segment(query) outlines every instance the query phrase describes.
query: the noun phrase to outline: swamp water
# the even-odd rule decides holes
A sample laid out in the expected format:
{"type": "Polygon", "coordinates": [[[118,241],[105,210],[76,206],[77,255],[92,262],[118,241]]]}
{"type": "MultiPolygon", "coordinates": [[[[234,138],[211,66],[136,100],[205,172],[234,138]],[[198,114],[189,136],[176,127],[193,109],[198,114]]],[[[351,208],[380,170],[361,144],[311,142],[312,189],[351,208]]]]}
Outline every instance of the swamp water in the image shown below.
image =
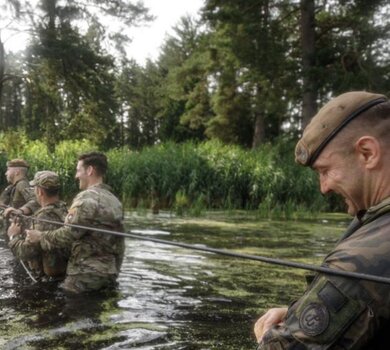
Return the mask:
{"type": "MultiPolygon", "coordinates": [[[[37,349],[107,349],[252,349],[256,347],[252,331],[254,322],[262,311],[272,306],[288,304],[305,289],[305,271],[185,249],[177,247],[133,239],[126,239],[126,255],[118,281],[119,285],[116,291],[98,295],[90,294],[79,297],[68,298],[52,284],[32,284],[21,266],[13,258],[1,236],[0,246],[0,350],[20,349],[24,350],[37,349]]],[[[260,255],[318,265],[348,224],[349,219],[343,215],[331,214],[310,220],[282,221],[257,219],[253,214],[244,212],[224,213],[209,213],[199,218],[178,218],[164,212],[159,215],[139,215],[129,212],[126,217],[126,230],[146,236],[226,249],[242,253],[260,255]]]]}

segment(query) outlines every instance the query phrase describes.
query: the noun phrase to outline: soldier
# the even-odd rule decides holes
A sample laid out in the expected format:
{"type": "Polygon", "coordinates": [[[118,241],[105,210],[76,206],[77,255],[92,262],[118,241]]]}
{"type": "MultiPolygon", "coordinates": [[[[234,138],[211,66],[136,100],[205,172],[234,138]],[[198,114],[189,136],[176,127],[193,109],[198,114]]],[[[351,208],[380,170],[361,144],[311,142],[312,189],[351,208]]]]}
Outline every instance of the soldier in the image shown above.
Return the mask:
{"type": "Polygon", "coordinates": [[[0,196],[0,204],[7,207],[2,215],[7,219],[11,213],[30,215],[36,211],[39,207],[33,191],[30,187],[27,177],[27,173],[29,165],[24,159],[14,159],[7,162],[7,170],[5,174],[9,185],[2,193],[0,196]]]}
{"type": "MultiPolygon", "coordinates": [[[[61,250],[43,251],[38,243],[31,244],[25,240],[25,233],[19,223],[15,220],[8,229],[7,233],[10,239],[9,246],[16,257],[23,261],[27,261],[31,272],[36,279],[51,280],[59,280],[64,278],[69,251],[61,250]]],[[[29,184],[34,187],[35,195],[41,207],[33,216],[34,218],[47,220],[55,222],[64,222],[67,212],[66,204],[59,199],[60,183],[59,177],[55,172],[49,171],[41,171],[36,173],[34,178],[29,184]]],[[[34,228],[40,230],[49,230],[58,228],[58,224],[51,223],[37,220],[31,220],[30,228],[34,228]]]]}
{"type": "Polygon", "coordinates": [[[65,280],[61,286],[65,291],[77,293],[97,290],[114,285],[122,263],[124,252],[124,238],[94,231],[95,228],[119,231],[123,230],[122,224],[123,216],[121,203],[110,191],[109,187],[102,182],[107,169],[107,158],[103,153],[92,152],[79,156],[76,170],[76,178],[79,182],[80,193],[74,199],[64,223],[90,227],[90,229],[83,229],[65,226],[51,231],[42,231],[31,230],[27,232],[28,238],[31,242],[39,242],[44,251],[49,251],[60,248],[71,249],[65,280]]]}
{"type": "MultiPolygon", "coordinates": [[[[322,193],[336,192],[344,198],[348,208],[348,213],[355,217],[351,224],[334,249],[324,259],[323,266],[341,270],[390,277],[390,101],[383,95],[361,92],[350,92],[341,95],[327,103],[314,117],[304,131],[295,151],[296,161],[302,165],[309,166],[318,173],[322,193]]],[[[389,347],[389,337],[387,327],[390,317],[390,285],[321,274],[317,274],[303,296],[287,308],[270,309],[256,322],[254,331],[261,349],[384,349],[389,347]]]]}

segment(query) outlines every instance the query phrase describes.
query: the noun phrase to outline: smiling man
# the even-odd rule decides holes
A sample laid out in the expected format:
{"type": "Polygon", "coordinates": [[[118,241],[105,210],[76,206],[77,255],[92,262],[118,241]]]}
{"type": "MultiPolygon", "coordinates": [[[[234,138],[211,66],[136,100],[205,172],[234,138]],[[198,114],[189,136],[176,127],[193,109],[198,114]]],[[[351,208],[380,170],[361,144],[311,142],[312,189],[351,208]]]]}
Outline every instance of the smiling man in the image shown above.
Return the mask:
{"type": "MultiPolygon", "coordinates": [[[[312,120],[306,128],[296,147],[296,161],[305,166],[309,166],[318,173],[321,193],[325,194],[333,192],[343,197],[350,215],[354,216],[354,220],[336,246],[325,258],[322,265],[334,269],[390,277],[390,103],[386,96],[359,91],[342,94],[325,105],[312,120]]],[[[255,324],[255,334],[259,344],[258,349],[388,349],[390,337],[387,330],[390,318],[390,286],[385,284],[318,274],[301,298],[296,301],[288,308],[276,308],[268,310],[255,324]]]]}

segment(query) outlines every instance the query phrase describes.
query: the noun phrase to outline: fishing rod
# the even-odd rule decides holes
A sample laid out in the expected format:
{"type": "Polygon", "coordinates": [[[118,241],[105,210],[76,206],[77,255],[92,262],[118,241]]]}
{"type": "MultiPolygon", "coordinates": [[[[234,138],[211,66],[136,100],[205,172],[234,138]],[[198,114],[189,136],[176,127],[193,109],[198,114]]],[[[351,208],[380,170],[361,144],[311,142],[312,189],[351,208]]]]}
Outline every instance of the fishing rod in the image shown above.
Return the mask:
{"type": "MultiPolygon", "coordinates": [[[[261,262],[276,265],[295,268],[337,276],[357,279],[388,284],[390,284],[390,278],[375,275],[332,269],[327,267],[308,264],[268,257],[232,252],[226,250],[174,241],[170,241],[151,237],[145,237],[141,235],[127,232],[122,232],[81,225],[65,223],[45,219],[37,218],[29,216],[28,218],[32,220],[45,222],[73,228],[109,234],[135,239],[152,242],[194,250],[211,253],[237,258],[261,262]]],[[[27,217],[27,216],[20,214],[16,214],[20,216],[27,217]]]]}

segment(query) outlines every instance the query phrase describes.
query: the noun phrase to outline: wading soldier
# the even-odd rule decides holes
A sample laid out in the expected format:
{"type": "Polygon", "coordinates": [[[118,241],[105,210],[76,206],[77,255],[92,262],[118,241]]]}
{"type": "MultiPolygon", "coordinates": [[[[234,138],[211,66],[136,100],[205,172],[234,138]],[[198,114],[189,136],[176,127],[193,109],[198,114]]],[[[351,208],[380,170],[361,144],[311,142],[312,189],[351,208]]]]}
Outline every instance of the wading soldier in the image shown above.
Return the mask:
{"type": "Polygon", "coordinates": [[[83,229],[66,226],[55,230],[42,232],[34,230],[27,231],[28,240],[32,242],[40,242],[41,248],[45,251],[62,248],[71,250],[65,279],[61,286],[64,290],[77,293],[102,289],[114,285],[120,269],[124,253],[124,238],[117,236],[94,231],[95,228],[119,231],[123,231],[122,223],[123,217],[121,202],[111,193],[108,186],[102,182],[107,169],[107,158],[103,153],[91,152],[80,156],[77,163],[76,172],[76,178],[79,182],[80,193],[74,199],[65,221],[69,224],[91,227],[87,229],[83,229]]]}
{"type": "MultiPolygon", "coordinates": [[[[9,184],[1,194],[0,197],[0,203],[4,210],[2,214],[5,221],[5,234],[9,225],[9,219],[12,213],[15,214],[19,214],[30,215],[39,209],[39,205],[35,197],[34,192],[30,186],[27,177],[29,165],[24,159],[14,159],[7,162],[7,170],[5,174],[9,184]]],[[[4,237],[8,238],[6,233],[4,237]]]]}
{"type": "Polygon", "coordinates": [[[14,159],[7,162],[7,170],[5,174],[9,184],[0,196],[0,204],[8,207],[4,212],[4,216],[8,217],[11,212],[16,212],[16,213],[29,215],[39,208],[34,193],[29,184],[27,176],[29,165],[24,159],[14,159]]]}
{"type": "MultiPolygon", "coordinates": [[[[16,257],[21,260],[27,262],[30,270],[36,279],[49,280],[59,280],[64,278],[69,254],[69,250],[61,250],[43,251],[38,243],[30,243],[25,240],[25,233],[19,224],[15,220],[8,229],[7,233],[10,239],[9,246],[16,257]]],[[[36,173],[34,178],[29,184],[34,187],[35,195],[41,207],[33,216],[33,218],[46,220],[54,222],[64,222],[67,212],[66,204],[59,199],[60,183],[59,177],[55,172],[49,171],[41,171],[36,173]]],[[[32,219],[30,227],[39,230],[50,230],[60,227],[53,223],[32,219]]]]}
{"type": "MultiPolygon", "coordinates": [[[[385,96],[363,92],[349,92],[341,95],[327,103],[309,123],[296,147],[296,161],[302,165],[309,166],[318,173],[321,192],[325,194],[335,192],[343,197],[347,205],[349,214],[355,216],[350,226],[334,248],[323,261],[323,266],[340,270],[390,277],[390,102],[385,96]]],[[[390,317],[390,285],[380,283],[321,274],[317,274],[303,296],[288,308],[277,308],[268,310],[255,324],[255,334],[259,343],[259,349],[389,349],[389,337],[388,325],[390,317]]]]}

